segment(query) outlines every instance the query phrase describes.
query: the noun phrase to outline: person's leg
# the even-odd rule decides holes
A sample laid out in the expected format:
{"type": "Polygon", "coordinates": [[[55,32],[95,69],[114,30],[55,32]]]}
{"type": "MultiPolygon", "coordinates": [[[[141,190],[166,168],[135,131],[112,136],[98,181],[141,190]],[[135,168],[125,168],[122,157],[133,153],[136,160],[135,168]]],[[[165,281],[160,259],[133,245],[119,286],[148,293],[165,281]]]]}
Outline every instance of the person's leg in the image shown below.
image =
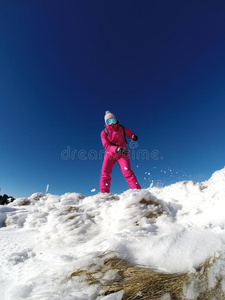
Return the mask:
{"type": "Polygon", "coordinates": [[[100,191],[104,193],[108,193],[110,192],[111,178],[112,169],[117,160],[107,155],[105,155],[103,164],[101,173],[100,186],[100,191]]]}
{"type": "Polygon", "coordinates": [[[120,158],[119,157],[118,162],[119,164],[122,172],[131,190],[132,189],[141,189],[141,188],[134,173],[131,169],[131,167],[129,157],[125,156],[120,158]]]}

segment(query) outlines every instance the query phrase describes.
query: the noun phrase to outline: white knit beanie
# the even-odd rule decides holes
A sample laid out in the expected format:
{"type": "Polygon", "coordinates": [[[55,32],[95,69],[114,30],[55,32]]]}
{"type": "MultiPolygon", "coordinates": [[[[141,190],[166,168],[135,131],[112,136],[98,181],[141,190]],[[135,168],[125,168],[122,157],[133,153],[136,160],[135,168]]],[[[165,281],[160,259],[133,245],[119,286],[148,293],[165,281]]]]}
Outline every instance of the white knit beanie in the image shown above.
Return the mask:
{"type": "Polygon", "coordinates": [[[110,111],[106,111],[105,114],[105,118],[104,116],[105,122],[105,124],[107,120],[113,118],[117,119],[116,118],[114,115],[114,113],[113,115],[110,111]]]}

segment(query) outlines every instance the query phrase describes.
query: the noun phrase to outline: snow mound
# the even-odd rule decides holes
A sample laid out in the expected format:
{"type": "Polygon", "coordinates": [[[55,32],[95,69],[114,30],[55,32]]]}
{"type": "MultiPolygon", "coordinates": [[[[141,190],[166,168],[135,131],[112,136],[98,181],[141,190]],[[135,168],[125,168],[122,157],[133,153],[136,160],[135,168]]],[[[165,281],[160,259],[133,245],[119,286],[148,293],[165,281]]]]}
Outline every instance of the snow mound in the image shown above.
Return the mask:
{"type": "MultiPolygon", "coordinates": [[[[225,204],[225,168],[214,173],[209,180],[201,183],[196,183],[192,181],[185,181],[161,188],[154,187],[143,190],[128,190],[120,195],[105,194],[99,193],[88,198],[78,193],[67,193],[61,196],[48,194],[36,193],[27,198],[20,198],[5,206],[0,206],[0,231],[1,258],[0,279],[4,300],[13,300],[16,295],[22,299],[59,299],[97,299],[99,291],[97,286],[88,286],[83,279],[75,278],[65,284],[61,283],[75,270],[92,264],[97,260],[98,265],[104,263],[97,258],[104,253],[114,252],[117,257],[130,263],[152,268],[161,272],[190,272],[195,273],[199,266],[212,257],[218,258],[213,265],[210,280],[210,285],[216,284],[216,277],[224,278],[225,272],[225,266],[223,253],[225,244],[225,220],[224,216],[225,204]]],[[[194,299],[197,294],[194,285],[189,284],[186,288],[186,299],[194,299]]],[[[116,295],[104,299],[121,299],[123,292],[116,295]]],[[[225,291],[225,284],[224,279],[221,283],[225,291]]]]}

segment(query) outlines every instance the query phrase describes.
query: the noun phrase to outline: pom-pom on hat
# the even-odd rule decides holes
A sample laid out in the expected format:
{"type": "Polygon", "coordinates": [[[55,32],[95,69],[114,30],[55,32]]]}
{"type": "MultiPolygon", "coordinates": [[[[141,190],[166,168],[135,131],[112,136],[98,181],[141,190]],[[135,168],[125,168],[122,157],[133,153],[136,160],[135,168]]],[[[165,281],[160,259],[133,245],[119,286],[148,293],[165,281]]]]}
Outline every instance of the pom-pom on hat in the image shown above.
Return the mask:
{"type": "Polygon", "coordinates": [[[104,116],[105,122],[105,124],[107,120],[113,118],[117,119],[116,118],[115,115],[110,112],[111,111],[106,111],[105,114],[105,118],[104,116]]]}

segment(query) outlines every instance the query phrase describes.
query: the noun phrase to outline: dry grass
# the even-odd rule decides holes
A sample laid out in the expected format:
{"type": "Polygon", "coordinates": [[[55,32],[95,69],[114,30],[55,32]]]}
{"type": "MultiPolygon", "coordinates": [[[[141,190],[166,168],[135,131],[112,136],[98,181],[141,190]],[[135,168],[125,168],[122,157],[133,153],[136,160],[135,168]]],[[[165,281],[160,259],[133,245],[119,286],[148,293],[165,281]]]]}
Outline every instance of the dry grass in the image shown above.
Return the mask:
{"type": "Polygon", "coordinates": [[[159,206],[160,204],[158,202],[151,199],[149,200],[147,200],[143,198],[143,199],[139,201],[139,203],[148,205],[152,205],[159,206]]]}
{"type": "Polygon", "coordinates": [[[145,217],[148,218],[157,218],[163,214],[163,212],[159,212],[155,213],[156,212],[151,212],[145,217]]]}
{"type": "Polygon", "coordinates": [[[150,300],[158,299],[165,294],[168,293],[176,300],[182,293],[183,284],[187,279],[187,274],[169,274],[157,272],[153,270],[145,268],[132,265],[124,261],[122,261],[117,258],[113,258],[105,261],[105,264],[110,266],[111,269],[117,269],[121,279],[112,283],[111,285],[106,284],[102,286],[105,290],[104,296],[105,295],[121,290],[124,290],[124,294],[123,299],[131,300],[132,299],[141,299],[150,300]]]}
{"type": "Polygon", "coordinates": [[[16,199],[13,203],[12,201],[13,205],[14,206],[23,206],[30,205],[31,201],[29,199],[25,198],[18,198],[20,199],[16,199]]]}
{"type": "Polygon", "coordinates": [[[71,274],[68,279],[70,279],[75,276],[84,276],[88,284],[100,284],[102,290],[104,290],[103,295],[107,295],[124,289],[123,299],[128,300],[136,299],[151,300],[155,300],[168,293],[172,299],[181,299],[183,286],[184,282],[188,279],[188,274],[172,274],[156,272],[154,270],[133,265],[116,257],[104,260],[104,264],[101,268],[99,267],[90,266],[90,270],[79,270],[71,274]],[[111,280],[107,279],[110,272],[111,280]]]}
{"type": "Polygon", "coordinates": [[[98,284],[100,289],[103,290],[102,296],[108,295],[122,290],[124,291],[123,300],[136,300],[140,299],[145,300],[160,300],[162,296],[166,295],[173,300],[187,300],[183,294],[183,288],[189,286],[190,284],[195,285],[195,290],[198,291],[199,295],[196,300],[225,300],[225,295],[221,289],[221,284],[222,278],[217,278],[217,284],[212,288],[208,288],[208,277],[209,271],[215,259],[208,260],[197,269],[195,273],[181,273],[173,274],[158,272],[152,269],[134,265],[127,262],[116,257],[104,259],[104,265],[91,265],[88,269],[82,270],[78,270],[72,273],[66,280],[74,278],[72,277],[80,276],[84,277],[88,284],[98,284]]]}
{"type": "Polygon", "coordinates": [[[186,284],[194,283],[195,287],[199,294],[197,300],[213,300],[217,299],[219,300],[223,300],[225,299],[225,295],[222,290],[221,287],[221,281],[223,280],[223,276],[215,278],[216,282],[215,286],[213,287],[209,287],[209,273],[211,268],[213,264],[218,258],[214,257],[209,259],[198,267],[195,274],[190,274],[188,280],[186,284]]]}
{"type": "Polygon", "coordinates": [[[68,206],[64,208],[65,211],[69,213],[73,213],[79,210],[78,209],[76,206],[71,206],[73,205],[69,206],[68,206]]]}
{"type": "Polygon", "coordinates": [[[147,218],[157,218],[163,214],[166,213],[162,205],[153,199],[147,200],[143,198],[139,202],[140,204],[144,204],[146,208],[146,212],[148,207],[151,208],[151,211],[148,211],[146,217],[147,218]]]}

